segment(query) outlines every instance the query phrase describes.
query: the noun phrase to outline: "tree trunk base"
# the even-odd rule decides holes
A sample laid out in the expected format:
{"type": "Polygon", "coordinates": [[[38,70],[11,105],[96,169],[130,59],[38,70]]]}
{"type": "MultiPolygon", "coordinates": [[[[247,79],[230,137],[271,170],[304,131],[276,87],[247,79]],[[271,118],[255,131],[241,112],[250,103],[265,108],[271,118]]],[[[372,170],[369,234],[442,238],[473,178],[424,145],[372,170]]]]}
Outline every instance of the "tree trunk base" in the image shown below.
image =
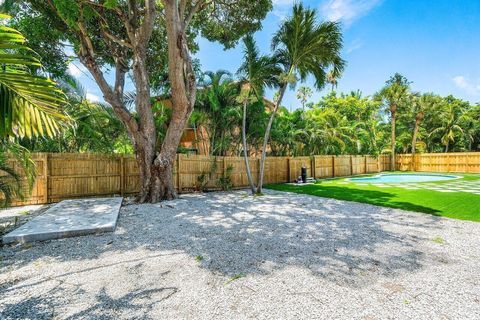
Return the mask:
{"type": "Polygon", "coordinates": [[[150,179],[146,179],[141,182],[142,186],[140,192],[136,198],[136,203],[155,203],[166,200],[171,200],[176,199],[178,195],[173,184],[173,170],[172,165],[165,167],[160,167],[156,165],[152,165],[150,172],[150,179]]]}

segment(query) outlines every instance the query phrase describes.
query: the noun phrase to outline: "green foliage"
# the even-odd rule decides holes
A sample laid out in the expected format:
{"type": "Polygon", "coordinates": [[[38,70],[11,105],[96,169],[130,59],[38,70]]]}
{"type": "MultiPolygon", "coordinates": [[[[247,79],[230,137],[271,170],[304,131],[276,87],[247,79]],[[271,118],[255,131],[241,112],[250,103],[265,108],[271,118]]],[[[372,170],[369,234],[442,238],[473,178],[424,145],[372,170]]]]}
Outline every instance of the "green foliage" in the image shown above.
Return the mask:
{"type": "Polygon", "coordinates": [[[320,90],[325,86],[327,78],[326,76],[327,68],[331,68],[336,76],[342,73],[346,62],[341,58],[340,53],[343,46],[343,41],[341,29],[339,23],[326,21],[319,22],[317,11],[305,7],[300,2],[294,5],[292,15],[283,22],[280,28],[275,34],[272,40],[272,49],[277,60],[283,65],[284,72],[282,83],[287,83],[294,84],[297,77],[302,81],[305,81],[308,75],[312,75],[315,81],[315,87],[320,90]]]}
{"type": "Polygon", "coordinates": [[[272,0],[258,0],[254,1],[248,0],[225,0],[223,1],[210,1],[207,7],[203,11],[196,15],[193,25],[201,31],[202,36],[211,41],[217,41],[223,44],[226,48],[230,48],[234,46],[240,38],[247,34],[257,30],[261,28],[261,21],[272,8],[272,0]]]}
{"type": "Polygon", "coordinates": [[[247,95],[253,94],[257,100],[262,100],[265,88],[272,88],[279,85],[278,78],[282,70],[281,69],[277,60],[273,57],[261,55],[254,39],[252,35],[250,34],[244,38],[244,59],[242,64],[238,70],[237,73],[241,80],[241,82],[246,84],[247,95]]]}
{"type": "Polygon", "coordinates": [[[23,199],[33,186],[36,175],[36,168],[34,163],[30,156],[30,152],[13,141],[11,140],[2,140],[0,143],[0,207],[8,207],[14,198],[23,199]],[[26,186],[22,179],[21,176],[26,177],[26,186]],[[15,161],[17,165],[14,167],[11,161],[15,161]]]}
{"type": "Polygon", "coordinates": [[[246,277],[246,274],[242,273],[238,273],[240,274],[236,274],[229,279],[225,284],[226,285],[227,285],[239,279],[246,277]]]}
{"type": "Polygon", "coordinates": [[[308,100],[312,95],[313,94],[312,90],[309,87],[303,86],[297,90],[296,98],[301,102],[303,110],[305,110],[305,105],[308,100]]]}
{"type": "Polygon", "coordinates": [[[207,190],[207,186],[210,181],[217,170],[218,166],[218,162],[216,157],[213,162],[208,171],[202,171],[200,175],[198,175],[195,184],[195,191],[202,192],[206,191],[207,190]]]}
{"type": "Polygon", "coordinates": [[[202,192],[204,192],[206,188],[206,186],[208,182],[208,173],[206,172],[202,172],[201,174],[197,176],[195,183],[195,191],[202,192]]]}
{"type": "Polygon", "coordinates": [[[27,39],[19,32],[12,28],[0,25],[0,120],[0,137],[15,135],[21,137],[47,136],[52,137],[60,132],[60,124],[69,120],[62,110],[67,102],[62,91],[56,87],[56,83],[47,78],[33,74],[30,69],[38,68],[42,66],[35,53],[25,45],[27,39]]]}
{"type": "Polygon", "coordinates": [[[0,157],[0,207],[7,207],[11,202],[14,197],[20,197],[22,193],[21,192],[21,179],[19,175],[7,164],[7,158],[5,154],[1,152],[0,157]]]}
{"type": "Polygon", "coordinates": [[[445,245],[446,243],[445,239],[444,238],[440,236],[436,236],[436,237],[432,239],[432,242],[442,245],[445,245]]]}
{"type": "Polygon", "coordinates": [[[228,191],[232,189],[233,187],[233,183],[231,178],[231,174],[233,170],[233,166],[231,165],[230,165],[225,169],[225,173],[221,175],[218,181],[218,184],[221,190],[224,191],[228,191]]]}
{"type": "Polygon", "coordinates": [[[59,14],[67,23],[71,28],[76,29],[77,27],[76,23],[80,16],[80,14],[79,5],[77,1],[65,0],[53,0],[53,2],[59,14]]]}
{"type": "Polygon", "coordinates": [[[80,84],[72,79],[69,83],[62,83],[62,88],[66,93],[69,102],[65,110],[75,122],[75,126],[65,128],[59,135],[53,138],[42,139],[38,138],[28,139],[21,139],[20,143],[30,150],[37,152],[83,152],[106,153],[120,153],[129,154],[133,153],[133,149],[127,135],[124,127],[115,115],[110,106],[98,103],[93,103],[86,99],[84,90],[80,84]]]}
{"type": "Polygon", "coordinates": [[[241,117],[240,106],[237,101],[237,97],[240,92],[239,84],[233,80],[230,74],[222,70],[215,72],[206,72],[200,83],[201,86],[197,95],[196,110],[207,115],[201,119],[205,120],[204,124],[207,129],[210,140],[211,155],[226,155],[228,150],[232,147],[232,143],[238,135],[232,129],[240,126],[241,117]]]}

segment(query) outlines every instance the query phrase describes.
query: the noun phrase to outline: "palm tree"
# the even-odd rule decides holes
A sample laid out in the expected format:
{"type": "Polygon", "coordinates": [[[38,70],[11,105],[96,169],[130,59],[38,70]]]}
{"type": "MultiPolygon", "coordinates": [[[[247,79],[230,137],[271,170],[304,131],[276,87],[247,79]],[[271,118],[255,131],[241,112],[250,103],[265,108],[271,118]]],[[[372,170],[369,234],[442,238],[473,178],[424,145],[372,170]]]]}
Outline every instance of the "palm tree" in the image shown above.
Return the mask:
{"type": "Polygon", "coordinates": [[[421,124],[425,117],[425,113],[433,109],[434,104],[437,103],[437,97],[432,94],[425,94],[421,95],[417,93],[412,95],[411,100],[412,110],[414,114],[415,118],[415,123],[413,132],[412,137],[411,149],[412,159],[414,161],[416,150],[417,140],[418,134],[421,124]]]}
{"type": "Polygon", "coordinates": [[[283,70],[279,80],[280,86],[278,98],[272,111],[265,131],[260,164],[260,172],[257,187],[257,194],[262,192],[267,147],[273,121],[289,84],[294,85],[298,76],[303,82],[309,74],[314,76],[316,89],[324,88],[326,81],[326,70],[332,68],[336,74],[340,74],[346,64],[340,56],[340,52],[343,45],[342,35],[340,25],[335,22],[318,22],[317,12],[298,3],[293,6],[293,14],[284,21],[272,40],[272,47],[274,55],[281,65],[283,70]]]}
{"type": "MultiPolygon", "coordinates": [[[[14,29],[0,24],[0,136],[4,137],[13,135],[21,137],[46,136],[52,137],[60,131],[60,123],[68,121],[68,117],[62,112],[62,108],[67,102],[61,90],[57,88],[56,83],[47,78],[32,74],[29,70],[43,67],[33,51],[25,45],[26,39],[21,33],[14,29]]],[[[0,13],[0,19],[9,19],[6,15],[0,13]]]]}
{"type": "Polygon", "coordinates": [[[405,102],[406,97],[408,97],[408,94],[410,82],[403,76],[397,73],[389,79],[386,83],[386,87],[382,88],[377,97],[381,99],[387,107],[390,113],[391,121],[391,170],[395,170],[395,159],[396,137],[396,120],[398,108],[405,102]]]}
{"type": "Polygon", "coordinates": [[[263,101],[264,89],[267,87],[274,87],[277,83],[277,75],[281,72],[277,63],[271,56],[261,56],[252,35],[250,34],[244,38],[244,60],[237,73],[240,75],[242,86],[241,93],[237,100],[242,104],[242,135],[243,153],[248,181],[253,194],[255,191],[255,186],[251,172],[248,157],[248,149],[246,135],[246,129],[247,107],[250,102],[254,102],[263,101]]]}
{"type": "Polygon", "coordinates": [[[448,97],[444,99],[444,106],[441,108],[442,112],[442,117],[443,122],[439,127],[435,128],[430,132],[430,136],[439,136],[441,142],[445,148],[445,152],[448,154],[451,143],[454,143],[456,138],[464,135],[464,131],[460,124],[462,120],[462,115],[464,112],[462,104],[460,104],[458,100],[452,97],[448,97]]]}
{"type": "Polygon", "coordinates": [[[339,76],[335,74],[334,70],[330,70],[327,74],[327,82],[331,84],[331,91],[333,92],[337,86],[338,85],[338,81],[337,80],[339,76]]]}
{"type": "Polygon", "coordinates": [[[308,143],[307,149],[311,155],[316,154],[341,154],[345,151],[347,144],[353,142],[353,130],[347,121],[345,117],[332,108],[326,109],[318,109],[312,110],[307,113],[306,125],[306,129],[301,131],[305,132],[303,137],[308,143]]]}
{"type": "Polygon", "coordinates": [[[297,99],[299,99],[302,105],[302,109],[304,113],[305,111],[305,105],[308,100],[312,95],[312,91],[309,87],[303,86],[299,88],[297,92],[297,99]]]}
{"type": "Polygon", "coordinates": [[[239,127],[241,116],[238,107],[237,99],[240,89],[239,83],[233,80],[231,74],[223,69],[216,72],[205,72],[203,77],[200,82],[200,87],[198,91],[196,104],[195,108],[208,114],[209,122],[207,127],[210,140],[210,151],[211,155],[226,155],[226,152],[234,146],[233,136],[234,134],[234,129],[239,127]]]}

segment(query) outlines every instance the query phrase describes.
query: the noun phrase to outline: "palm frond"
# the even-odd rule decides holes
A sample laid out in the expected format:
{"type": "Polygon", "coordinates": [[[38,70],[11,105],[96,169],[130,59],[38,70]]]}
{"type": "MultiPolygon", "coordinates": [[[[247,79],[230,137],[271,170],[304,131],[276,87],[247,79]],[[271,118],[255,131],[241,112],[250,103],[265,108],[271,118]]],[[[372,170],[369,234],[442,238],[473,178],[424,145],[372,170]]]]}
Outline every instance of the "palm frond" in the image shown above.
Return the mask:
{"type": "Polygon", "coordinates": [[[4,137],[13,135],[21,137],[46,136],[53,137],[59,132],[62,124],[70,122],[70,118],[61,110],[67,103],[66,97],[53,80],[44,77],[31,74],[28,68],[37,68],[41,65],[34,52],[25,45],[26,40],[22,34],[15,29],[0,25],[0,136],[4,137]]]}

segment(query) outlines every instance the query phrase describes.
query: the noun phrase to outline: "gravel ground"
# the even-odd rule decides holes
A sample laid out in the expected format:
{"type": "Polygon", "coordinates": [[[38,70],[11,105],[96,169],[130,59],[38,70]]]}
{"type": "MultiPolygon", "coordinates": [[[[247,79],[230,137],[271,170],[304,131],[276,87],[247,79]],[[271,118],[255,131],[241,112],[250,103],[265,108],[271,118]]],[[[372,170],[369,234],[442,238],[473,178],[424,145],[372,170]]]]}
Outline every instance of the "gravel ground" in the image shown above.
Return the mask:
{"type": "Polygon", "coordinates": [[[247,197],[245,190],[236,192],[183,195],[181,199],[157,205],[127,205],[122,208],[118,227],[115,233],[50,241],[27,246],[5,247],[1,248],[0,285],[0,319],[242,319],[246,318],[265,319],[480,319],[480,223],[451,220],[423,214],[317,197],[270,191],[263,197],[247,197]]]}
{"type": "Polygon", "coordinates": [[[39,215],[44,213],[52,205],[27,205],[29,206],[13,207],[4,209],[0,209],[0,238],[4,235],[16,228],[24,224],[39,215]]]}

